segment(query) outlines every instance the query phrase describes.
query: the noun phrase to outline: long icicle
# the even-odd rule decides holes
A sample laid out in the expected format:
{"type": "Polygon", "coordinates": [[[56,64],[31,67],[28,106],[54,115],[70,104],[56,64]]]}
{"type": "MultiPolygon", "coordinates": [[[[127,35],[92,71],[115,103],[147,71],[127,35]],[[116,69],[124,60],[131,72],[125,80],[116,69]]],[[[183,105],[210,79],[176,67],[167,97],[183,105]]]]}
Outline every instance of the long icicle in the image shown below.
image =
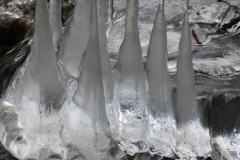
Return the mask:
{"type": "Polygon", "coordinates": [[[92,127],[95,134],[95,140],[94,144],[90,144],[95,148],[90,152],[93,152],[93,158],[89,159],[119,159],[125,156],[118,148],[116,144],[110,135],[110,132],[105,105],[104,91],[102,77],[101,49],[99,41],[98,26],[97,8],[96,3],[97,0],[93,0],[90,27],[90,33],[89,40],[86,51],[84,52],[80,70],[80,76],[77,90],[73,98],[77,105],[81,107],[87,115],[91,116],[92,122],[92,127]],[[121,154],[109,154],[107,149],[112,149],[110,148],[114,147],[116,151],[121,154]],[[102,156],[98,157],[98,155],[100,152],[102,156]],[[98,153],[94,153],[93,151],[94,150],[98,153]],[[105,150],[105,152],[101,151],[105,150]]]}
{"type": "Polygon", "coordinates": [[[147,58],[146,69],[148,80],[148,87],[149,91],[148,102],[148,106],[150,126],[150,133],[149,135],[150,147],[154,148],[154,154],[158,153],[165,156],[169,157],[173,156],[174,146],[175,148],[174,142],[175,124],[174,110],[173,108],[171,92],[171,84],[168,70],[167,61],[167,55],[168,53],[167,48],[167,44],[166,23],[164,11],[164,0],[163,0],[161,7],[158,8],[155,19],[154,25],[151,36],[150,41],[147,58]],[[160,131],[159,128],[163,128],[160,131]]]}
{"type": "MultiPolygon", "coordinates": [[[[46,2],[47,1],[43,0],[41,1],[37,1],[36,21],[34,37],[34,48],[31,50],[36,53],[36,80],[38,81],[40,88],[40,96],[44,102],[48,105],[53,105],[58,103],[60,103],[56,101],[62,101],[59,99],[60,94],[62,93],[63,89],[59,80],[59,75],[60,75],[58,66],[57,65],[56,55],[54,51],[53,35],[51,31],[48,11],[46,2]]],[[[53,106],[57,108],[60,106],[53,106]]]]}
{"type": "Polygon", "coordinates": [[[177,121],[177,130],[176,141],[177,139],[176,146],[177,144],[176,150],[180,157],[196,157],[206,156],[211,152],[210,144],[209,140],[210,140],[208,129],[204,129],[200,121],[200,115],[197,104],[197,98],[195,86],[194,73],[192,60],[191,43],[191,39],[190,28],[188,20],[188,8],[189,0],[184,0],[183,3],[185,9],[185,13],[183,25],[182,34],[180,41],[179,48],[179,54],[177,64],[177,95],[176,99],[177,121]]]}
{"type": "Polygon", "coordinates": [[[82,55],[86,48],[88,43],[89,35],[90,16],[91,4],[91,0],[77,0],[76,3],[73,16],[71,21],[70,28],[67,29],[67,36],[66,40],[66,44],[64,44],[62,59],[62,62],[65,67],[68,74],[76,78],[77,78],[79,68],[82,57],[82,55]]]}
{"type": "Polygon", "coordinates": [[[139,38],[138,23],[138,0],[127,0],[127,12],[125,24],[125,30],[124,39],[119,51],[119,55],[117,65],[117,69],[119,73],[119,94],[118,98],[120,114],[120,136],[121,134],[120,142],[123,148],[126,152],[130,154],[134,154],[139,151],[143,152],[148,150],[148,145],[146,140],[147,128],[148,121],[146,115],[146,79],[145,74],[142,63],[142,51],[139,38]],[[132,146],[134,147],[127,147],[132,146]]]}

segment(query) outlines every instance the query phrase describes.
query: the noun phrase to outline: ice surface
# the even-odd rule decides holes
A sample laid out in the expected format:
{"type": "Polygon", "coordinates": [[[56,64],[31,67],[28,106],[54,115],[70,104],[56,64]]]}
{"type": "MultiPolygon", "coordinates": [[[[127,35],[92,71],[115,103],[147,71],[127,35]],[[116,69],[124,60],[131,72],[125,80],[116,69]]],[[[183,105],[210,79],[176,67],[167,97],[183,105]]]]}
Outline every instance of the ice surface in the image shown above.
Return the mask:
{"type": "Polygon", "coordinates": [[[77,77],[80,63],[81,61],[82,55],[85,50],[87,46],[89,34],[89,30],[91,5],[91,0],[84,0],[82,1],[76,1],[74,12],[70,26],[68,27],[71,27],[65,31],[68,33],[64,33],[67,35],[66,40],[66,44],[64,44],[63,53],[62,62],[64,65],[68,74],[77,77]]]}
{"type": "Polygon", "coordinates": [[[173,106],[172,102],[171,87],[170,77],[169,76],[167,62],[167,45],[166,24],[164,10],[164,1],[163,1],[156,14],[154,25],[151,36],[148,52],[146,64],[146,69],[148,81],[148,108],[150,128],[149,127],[150,132],[149,136],[150,146],[155,154],[157,153],[163,155],[171,157],[175,149],[175,142],[174,138],[175,130],[175,119],[173,106]]]}
{"type": "Polygon", "coordinates": [[[142,63],[142,52],[139,38],[138,23],[138,0],[127,0],[127,15],[125,25],[125,29],[124,40],[120,48],[118,60],[117,65],[117,72],[119,72],[119,90],[118,96],[119,106],[120,116],[119,114],[120,126],[120,135],[119,140],[122,146],[126,152],[132,155],[137,152],[142,152],[147,149],[146,134],[147,136],[147,125],[148,123],[146,115],[146,79],[142,63]]]}
{"type": "Polygon", "coordinates": [[[183,1],[186,10],[183,23],[182,34],[179,46],[179,52],[177,64],[177,82],[176,113],[177,123],[176,146],[176,150],[180,157],[193,157],[200,156],[207,157],[211,150],[209,133],[208,129],[203,127],[200,121],[200,112],[197,105],[197,97],[195,88],[195,84],[193,66],[192,62],[191,41],[190,28],[188,20],[188,6],[189,0],[183,1]]]}

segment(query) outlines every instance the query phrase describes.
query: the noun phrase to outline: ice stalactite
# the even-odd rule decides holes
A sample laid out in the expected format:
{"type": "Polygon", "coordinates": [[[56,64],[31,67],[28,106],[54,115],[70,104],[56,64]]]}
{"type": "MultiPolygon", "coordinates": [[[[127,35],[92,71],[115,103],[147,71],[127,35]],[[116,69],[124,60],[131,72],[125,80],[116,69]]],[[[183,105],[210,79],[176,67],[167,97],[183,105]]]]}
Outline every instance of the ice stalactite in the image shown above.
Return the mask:
{"type": "Polygon", "coordinates": [[[167,61],[167,55],[168,53],[167,48],[167,44],[166,23],[164,11],[164,0],[158,10],[156,14],[154,25],[151,36],[148,52],[146,65],[146,69],[148,81],[148,108],[150,128],[149,139],[150,145],[153,149],[154,155],[156,153],[171,157],[173,153],[175,145],[174,144],[175,140],[174,139],[175,128],[176,126],[172,101],[171,90],[171,84],[168,70],[167,61]]]}
{"type": "Polygon", "coordinates": [[[66,43],[62,49],[63,49],[62,62],[65,67],[68,74],[76,78],[78,74],[79,66],[81,61],[82,55],[85,50],[86,49],[89,37],[89,31],[91,4],[91,0],[77,0],[75,6],[74,13],[69,27],[71,27],[66,30],[67,39],[66,37],[66,43]]]}
{"type": "Polygon", "coordinates": [[[125,24],[125,30],[124,39],[119,51],[119,55],[117,65],[117,69],[119,73],[119,86],[118,101],[120,114],[119,118],[120,122],[120,129],[119,127],[121,137],[119,137],[120,145],[122,145],[122,149],[125,150],[129,154],[133,154],[137,152],[142,152],[148,149],[148,146],[146,140],[147,129],[148,123],[146,115],[146,78],[142,62],[142,51],[139,38],[138,23],[138,0],[127,0],[127,12],[125,24]]]}
{"type": "Polygon", "coordinates": [[[210,143],[209,130],[203,127],[200,121],[200,112],[197,105],[197,97],[195,87],[194,73],[192,60],[191,45],[191,40],[190,29],[188,19],[188,6],[189,0],[184,0],[183,2],[185,10],[184,23],[183,21],[182,35],[180,40],[178,57],[177,66],[177,90],[176,105],[177,123],[176,144],[176,148],[177,154],[181,157],[189,157],[206,156],[211,152],[210,143]]]}
{"type": "Polygon", "coordinates": [[[53,34],[53,38],[54,48],[56,53],[58,52],[60,48],[59,47],[62,34],[62,30],[61,13],[61,1],[59,0],[50,0],[50,10],[49,8],[50,14],[50,19],[51,27],[53,34]]]}
{"type": "MultiPolygon", "coordinates": [[[[105,49],[103,49],[104,44],[99,43],[99,36],[103,41],[104,39],[103,35],[99,35],[97,31],[101,30],[98,23],[98,16],[101,14],[97,14],[97,10],[96,1],[98,0],[93,0],[92,5],[92,9],[90,27],[90,33],[89,40],[86,51],[84,52],[80,68],[78,88],[73,98],[75,102],[91,120],[91,121],[88,127],[91,126],[93,133],[93,138],[91,134],[83,135],[89,137],[89,139],[94,139],[94,143],[89,143],[90,141],[85,142],[87,143],[81,143],[83,149],[89,149],[88,152],[92,152],[89,157],[89,159],[119,159],[125,156],[122,151],[120,151],[116,144],[110,135],[110,132],[105,105],[104,91],[102,77],[102,64],[101,57],[102,55],[101,51],[105,49]],[[111,153],[112,148],[116,154],[111,153]]],[[[83,132],[80,130],[78,134],[81,135],[83,132]]],[[[101,5],[97,7],[105,7],[101,5]]],[[[82,121],[86,121],[83,118],[82,121]]]]}
{"type": "Polygon", "coordinates": [[[99,40],[100,54],[102,69],[102,76],[104,89],[105,101],[107,109],[108,115],[108,116],[111,120],[109,121],[113,122],[113,108],[112,104],[113,96],[113,79],[110,66],[110,58],[108,54],[107,47],[106,27],[107,19],[107,0],[97,0],[97,4],[98,24],[98,30],[99,40]]]}

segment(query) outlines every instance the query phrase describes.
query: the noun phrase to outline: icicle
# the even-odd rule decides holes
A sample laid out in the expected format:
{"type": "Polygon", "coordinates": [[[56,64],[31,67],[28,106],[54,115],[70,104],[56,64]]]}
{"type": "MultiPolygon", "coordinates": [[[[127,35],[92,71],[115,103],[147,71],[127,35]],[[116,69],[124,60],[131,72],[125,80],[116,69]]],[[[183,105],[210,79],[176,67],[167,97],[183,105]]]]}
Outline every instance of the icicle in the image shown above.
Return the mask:
{"type": "Polygon", "coordinates": [[[108,13],[108,22],[111,22],[113,19],[113,0],[107,0],[108,4],[107,3],[108,7],[107,6],[108,13]]]}
{"type": "Polygon", "coordinates": [[[35,30],[32,47],[28,57],[24,64],[17,70],[11,82],[11,86],[7,92],[6,96],[6,100],[16,106],[16,112],[9,116],[9,118],[18,126],[18,130],[20,131],[24,130],[24,132],[16,132],[16,136],[22,137],[23,143],[27,148],[20,148],[20,145],[16,144],[16,139],[9,139],[5,142],[11,145],[9,150],[14,154],[18,155],[19,159],[45,159],[45,154],[41,156],[41,150],[46,149],[53,151],[59,150],[63,151],[63,144],[62,139],[58,136],[61,130],[61,122],[57,113],[60,109],[63,102],[64,87],[62,83],[60,71],[57,65],[56,54],[55,54],[48,9],[46,0],[38,0],[36,6],[36,13],[35,30]],[[15,113],[18,116],[14,117],[15,113]],[[58,149],[55,148],[57,144],[58,149]]]}
{"type": "Polygon", "coordinates": [[[97,0],[98,22],[99,43],[100,47],[100,51],[102,70],[102,74],[104,90],[105,100],[106,105],[109,118],[112,118],[112,111],[113,109],[111,105],[113,97],[113,80],[110,65],[110,60],[107,49],[107,42],[106,31],[107,13],[107,0],[97,0]]]}
{"type": "Polygon", "coordinates": [[[59,44],[61,39],[62,34],[62,30],[61,13],[61,1],[59,0],[50,0],[50,19],[51,27],[53,35],[53,39],[54,47],[56,54],[59,50],[59,46],[60,48],[59,44]]]}
{"type": "Polygon", "coordinates": [[[146,141],[147,127],[148,122],[146,116],[146,79],[142,63],[142,52],[139,38],[138,23],[138,0],[127,0],[127,11],[125,27],[125,31],[124,40],[121,46],[119,51],[119,55],[117,64],[117,68],[120,76],[119,83],[119,95],[118,99],[120,107],[120,136],[121,134],[120,142],[123,148],[127,153],[132,155],[137,152],[142,152],[147,150],[148,146],[146,141]]]}
{"type": "MultiPolygon", "coordinates": [[[[98,0],[93,0],[92,9],[89,41],[86,50],[83,55],[80,72],[80,77],[78,87],[76,92],[73,98],[77,105],[81,107],[81,108],[92,120],[92,126],[95,136],[95,140],[94,144],[86,144],[91,145],[92,149],[90,152],[96,151],[100,153],[104,150],[109,149],[115,148],[115,151],[120,152],[120,151],[110,136],[109,126],[106,111],[105,105],[104,92],[102,78],[101,53],[101,49],[99,44],[98,25],[97,20],[98,22],[96,2],[98,0]]],[[[108,155],[108,153],[101,153],[106,155],[98,157],[97,159],[120,159],[125,154],[115,155],[108,155]]],[[[97,154],[94,153],[95,158],[89,158],[92,159],[96,159],[97,154]]],[[[90,148],[86,146],[85,148],[90,148]]],[[[90,137],[91,139],[94,137],[90,137]]]]}
{"type": "Polygon", "coordinates": [[[57,64],[56,55],[54,51],[54,47],[51,29],[50,26],[49,15],[48,13],[46,1],[45,0],[43,1],[37,1],[35,29],[36,30],[34,36],[34,42],[35,46],[33,46],[32,51],[36,53],[36,70],[34,71],[36,76],[36,80],[38,81],[40,89],[40,96],[44,103],[50,103],[47,105],[52,105],[58,103],[62,103],[58,101],[61,101],[58,96],[62,93],[63,89],[59,80],[59,70],[57,64]]]}
{"type": "Polygon", "coordinates": [[[63,48],[64,52],[62,59],[62,62],[66,69],[69,75],[76,77],[77,77],[80,64],[82,57],[82,55],[85,50],[86,49],[89,37],[89,31],[91,4],[91,0],[77,0],[76,3],[73,16],[72,18],[72,22],[71,22],[69,31],[68,40],[66,40],[65,48],[63,48]]]}
{"type": "Polygon", "coordinates": [[[154,148],[154,154],[159,153],[170,158],[173,154],[174,148],[173,140],[175,129],[175,123],[173,106],[172,104],[171,87],[167,64],[167,43],[166,24],[164,10],[164,0],[163,1],[162,7],[159,7],[156,16],[151,36],[148,52],[147,58],[146,69],[148,80],[149,93],[148,100],[148,106],[150,125],[151,126],[149,135],[150,147],[154,148]]]}
{"type": "Polygon", "coordinates": [[[204,129],[200,121],[200,115],[197,104],[197,97],[195,89],[194,73],[191,55],[191,40],[190,29],[188,21],[188,0],[184,1],[184,5],[186,5],[186,9],[183,24],[182,35],[179,46],[179,54],[177,64],[177,96],[176,100],[177,120],[177,130],[176,141],[177,139],[176,145],[177,145],[176,149],[180,157],[185,157],[183,156],[189,157],[206,156],[211,152],[209,141],[210,139],[208,129],[204,129]]]}

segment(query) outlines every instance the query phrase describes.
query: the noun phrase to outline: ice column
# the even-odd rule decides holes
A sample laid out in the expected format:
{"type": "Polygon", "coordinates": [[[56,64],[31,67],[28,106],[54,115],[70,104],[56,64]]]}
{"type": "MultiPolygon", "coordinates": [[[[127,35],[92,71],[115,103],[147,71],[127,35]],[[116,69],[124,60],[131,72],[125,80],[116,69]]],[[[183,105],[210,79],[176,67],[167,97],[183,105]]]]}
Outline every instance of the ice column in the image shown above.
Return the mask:
{"type": "Polygon", "coordinates": [[[86,49],[89,37],[89,30],[91,5],[92,1],[90,0],[77,0],[76,3],[73,16],[72,19],[69,30],[68,28],[66,31],[70,33],[67,33],[68,37],[66,41],[67,41],[64,48],[64,53],[62,59],[62,63],[66,66],[66,70],[70,76],[71,75],[77,78],[80,63],[81,61],[82,55],[85,50],[86,49]]]}
{"type": "Polygon", "coordinates": [[[117,65],[117,69],[119,73],[119,91],[118,96],[120,116],[119,115],[120,125],[120,135],[119,140],[122,147],[129,154],[133,154],[137,152],[144,152],[147,148],[146,138],[148,122],[146,116],[146,79],[145,74],[142,63],[142,52],[139,38],[138,23],[138,0],[127,0],[127,12],[125,26],[125,32],[124,39],[119,51],[119,55],[117,65]]]}
{"type": "MultiPolygon", "coordinates": [[[[90,149],[89,152],[94,152],[89,159],[119,159],[124,156],[120,151],[110,135],[110,133],[106,111],[105,104],[103,84],[102,79],[101,52],[99,41],[98,29],[96,0],[93,0],[92,7],[91,22],[90,29],[90,33],[89,40],[86,51],[84,52],[81,64],[80,71],[80,77],[77,90],[73,98],[76,104],[81,107],[82,110],[89,116],[92,121],[89,125],[92,126],[93,132],[94,132],[94,143],[87,142],[84,144],[88,146],[83,146],[84,149],[90,149]],[[114,153],[119,153],[113,155],[110,150],[114,148],[114,153]]],[[[90,135],[84,135],[87,136],[92,136],[90,135]]],[[[93,137],[89,138],[93,139],[93,137]]]]}
{"type": "Polygon", "coordinates": [[[167,62],[167,53],[168,55],[167,47],[167,43],[166,24],[164,10],[164,0],[163,0],[162,5],[158,10],[156,16],[152,32],[148,51],[146,67],[148,82],[149,95],[148,96],[148,105],[150,129],[149,139],[150,145],[153,149],[154,154],[161,154],[169,157],[173,155],[174,147],[174,138],[173,140],[176,125],[175,124],[174,111],[172,102],[171,91],[170,77],[169,76],[167,62]]]}
{"type": "Polygon", "coordinates": [[[61,39],[62,34],[62,30],[61,13],[61,1],[59,0],[50,0],[50,19],[51,27],[53,34],[53,39],[54,47],[56,54],[59,50],[59,43],[61,39]]]}
{"type": "Polygon", "coordinates": [[[195,89],[195,85],[193,65],[191,56],[191,40],[190,29],[188,21],[188,6],[189,0],[183,1],[185,9],[185,13],[182,31],[182,35],[180,40],[179,49],[179,54],[177,64],[177,95],[176,99],[177,123],[176,147],[177,153],[180,157],[188,157],[207,156],[211,151],[209,142],[210,138],[208,129],[203,127],[200,121],[200,115],[197,104],[197,98],[195,89]]]}

